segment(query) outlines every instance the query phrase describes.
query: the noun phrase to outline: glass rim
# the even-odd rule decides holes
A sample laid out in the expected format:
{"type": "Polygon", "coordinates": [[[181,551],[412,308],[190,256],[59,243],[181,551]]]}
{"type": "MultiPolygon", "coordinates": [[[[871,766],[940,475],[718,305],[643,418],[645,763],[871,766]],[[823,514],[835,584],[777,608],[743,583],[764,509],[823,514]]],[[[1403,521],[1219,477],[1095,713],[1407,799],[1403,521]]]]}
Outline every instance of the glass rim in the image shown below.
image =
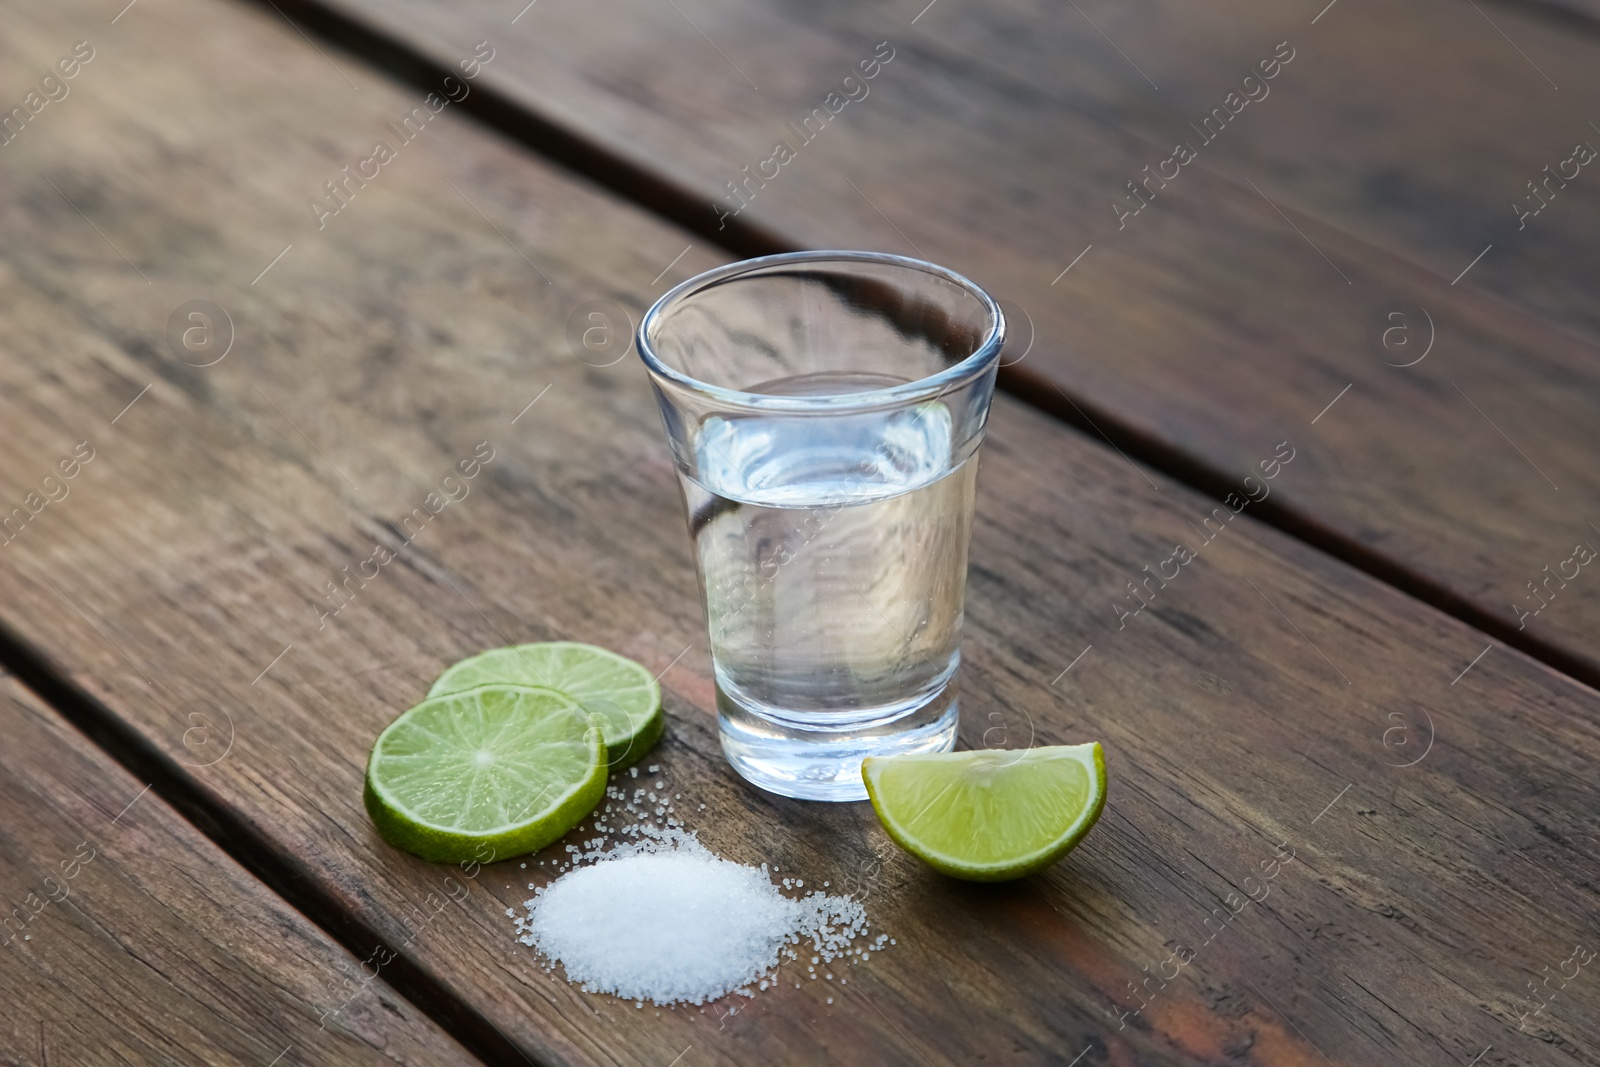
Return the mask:
{"type": "Polygon", "coordinates": [[[987,292],[960,273],[923,260],[881,252],[841,250],[813,250],[764,256],[736,261],[701,273],[681,282],[655,301],[642,318],[636,334],[637,350],[649,373],[731,407],[765,411],[838,413],[904,405],[942,395],[956,384],[981,372],[986,364],[997,359],[1005,339],[1005,319],[997,303],[987,292]],[[651,347],[650,331],[668,309],[692,295],[742,275],[786,264],[812,264],[829,261],[843,263],[872,263],[927,273],[953,284],[975,297],[987,312],[988,330],[972,353],[938,373],[896,386],[832,395],[790,396],[756,393],[720,386],[698,379],[665,364],[651,347]]]}

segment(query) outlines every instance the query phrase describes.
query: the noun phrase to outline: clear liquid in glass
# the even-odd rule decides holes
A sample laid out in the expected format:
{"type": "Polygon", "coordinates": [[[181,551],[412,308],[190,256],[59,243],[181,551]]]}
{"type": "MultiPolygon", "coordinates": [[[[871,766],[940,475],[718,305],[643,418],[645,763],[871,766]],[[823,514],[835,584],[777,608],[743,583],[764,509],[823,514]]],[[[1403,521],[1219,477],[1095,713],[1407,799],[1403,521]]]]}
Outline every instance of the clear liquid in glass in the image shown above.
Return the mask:
{"type": "MultiPolygon", "coordinates": [[[[959,665],[959,649],[976,461],[953,462],[950,410],[936,401],[855,415],[846,419],[756,415],[711,416],[696,439],[696,479],[680,474],[705,599],[725,753],[741,772],[786,795],[834,799],[865,797],[859,766],[863,755],[884,753],[889,736],[896,751],[938,751],[953,747],[956,703],[945,691],[959,665]]],[[[773,395],[834,395],[901,384],[883,375],[829,373],[800,376],[754,386],[750,391],[773,395]]]]}

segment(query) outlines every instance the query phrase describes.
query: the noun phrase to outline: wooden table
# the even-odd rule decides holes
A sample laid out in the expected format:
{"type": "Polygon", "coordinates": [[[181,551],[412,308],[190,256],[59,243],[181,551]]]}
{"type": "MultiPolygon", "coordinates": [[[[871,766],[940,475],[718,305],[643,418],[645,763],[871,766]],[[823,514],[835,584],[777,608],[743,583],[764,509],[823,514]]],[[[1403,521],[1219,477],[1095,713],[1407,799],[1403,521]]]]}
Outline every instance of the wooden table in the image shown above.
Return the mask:
{"type": "Polygon", "coordinates": [[[1600,1064],[1600,977],[1578,962],[1600,945],[1600,580],[1574,546],[1600,546],[1600,196],[1575,144],[1600,145],[1600,12],[1585,0],[1348,0],[1334,4],[991,4],[432,0],[69,0],[6,7],[0,193],[0,617],[0,882],[10,917],[0,963],[5,1063],[709,1063],[1600,1064]],[[1018,743],[1104,742],[1112,790],[1101,825],[1064,863],[1030,880],[982,888],[937,877],[890,843],[865,805],[806,805],[750,790],[720,760],[703,626],[672,468],[638,361],[586,364],[567,341],[575,310],[607,299],[633,319],[674,281],[744,254],[840,245],[879,247],[948,263],[1001,296],[1017,332],[983,451],[961,684],[969,747],[998,721],[1018,743]],[[652,762],[685,798],[687,822],[719,854],[865,890],[869,918],[898,945],[829,982],[660,1012],[576,990],[515,942],[507,913],[548,877],[527,857],[464,873],[397,853],[375,836],[359,801],[370,741],[448,662],[499,643],[563,638],[610,646],[663,673],[668,731],[652,762]],[[1293,460],[1135,617],[1114,606],[1275,452],[1293,460]],[[471,490],[406,543],[397,526],[480,441],[494,454],[471,490]],[[200,300],[226,313],[212,348],[182,345],[183,310],[200,300]],[[329,592],[380,544],[396,557],[332,613],[329,592]],[[379,140],[397,148],[373,178],[345,180],[379,140]],[[1233,913],[1246,876],[1269,870],[1271,894],[1233,913]]]}

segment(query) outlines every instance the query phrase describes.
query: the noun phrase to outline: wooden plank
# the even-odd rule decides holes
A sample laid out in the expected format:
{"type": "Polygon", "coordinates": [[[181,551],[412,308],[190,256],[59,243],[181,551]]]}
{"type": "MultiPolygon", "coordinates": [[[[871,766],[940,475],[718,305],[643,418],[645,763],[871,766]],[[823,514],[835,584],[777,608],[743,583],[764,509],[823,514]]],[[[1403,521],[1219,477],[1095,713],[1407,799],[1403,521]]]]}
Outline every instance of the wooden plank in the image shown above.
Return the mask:
{"type": "Polygon", "coordinates": [[[1569,34],[1593,38],[1600,34],[1600,4],[1593,0],[1500,0],[1501,5],[1512,10],[1538,16],[1563,26],[1569,34]]]}
{"type": "Polygon", "coordinates": [[[797,247],[871,246],[925,256],[986,280],[1034,340],[1011,380],[1037,403],[1219,493],[1257,461],[1258,441],[1292,425],[1305,435],[1304,464],[1262,511],[1278,525],[1590,681],[1600,681],[1600,595],[1551,577],[1582,539],[1596,545],[1600,403],[1593,276],[1600,267],[1600,199],[1582,192],[1588,169],[1521,233],[1509,202],[1581,140],[1600,146],[1582,110],[1600,88],[1600,44],[1497,6],[1492,19],[1563,85],[1556,93],[1475,10],[1454,0],[1375,0],[1318,11],[1247,3],[1082,9],[1161,86],[1157,93],[1077,10],[1029,5],[934,5],[920,18],[905,5],[591,4],[547,0],[510,21],[496,1],[441,6],[423,0],[334,0],[334,6],[433,57],[453,55],[478,36],[491,35],[507,61],[485,72],[484,83],[701,198],[689,215],[714,236],[725,212],[797,247]],[[1277,74],[1211,145],[1192,129],[1262,60],[1277,74]],[[1141,188],[1152,201],[1134,217],[1128,185],[1172,155],[1174,140],[1198,146],[1198,158],[1141,188]],[[840,109],[819,134],[799,126],[822,105],[840,109]],[[878,64],[872,81],[842,82],[863,61],[878,64]],[[886,65],[873,58],[879,41],[895,51],[886,65]]]}
{"type": "MultiPolygon", "coordinates": [[[[1450,280],[1490,242],[1496,246],[1463,284],[1497,293],[1594,338],[1600,330],[1600,302],[1585,281],[1600,265],[1590,234],[1600,228],[1600,201],[1580,194],[1585,178],[1542,183],[1576,143],[1597,137],[1584,103],[1600,88],[1600,23],[1580,18],[1581,34],[1547,6],[1514,2],[1476,9],[1457,0],[1283,6],[1236,0],[1202,10],[1175,2],[1128,8],[1091,4],[1074,11],[1017,0],[978,6],[927,6],[913,25],[902,4],[864,4],[810,11],[776,5],[690,4],[683,15],[648,4],[613,2],[603,20],[577,3],[548,3],[509,26],[498,5],[482,0],[446,9],[423,0],[333,0],[301,6],[349,12],[439,57],[472,33],[494,33],[518,60],[491,76],[532,107],[553,114],[619,153],[633,154],[732,208],[726,182],[742,183],[788,131],[884,38],[905,62],[865,93],[902,97],[894,125],[931,121],[930,138],[964,122],[947,105],[964,96],[963,116],[985,119],[969,139],[1012,145],[1005,157],[1043,154],[1028,176],[1026,210],[1072,253],[1071,238],[1140,205],[1122,195],[1179,141],[1195,142],[1198,169],[1226,174],[1240,187],[1253,180],[1274,197],[1450,280]],[[1227,126],[1225,139],[1192,129],[1265,60],[1275,73],[1227,126]],[[1081,167],[1089,145],[1123,178],[1096,182],[1106,171],[1081,167]],[[764,69],[771,83],[755,95],[739,70],[764,69]],[[1128,139],[1105,135],[1108,128],[1132,136],[1139,162],[1128,170],[1128,139]],[[1526,186],[1531,179],[1552,203],[1547,214],[1526,186]],[[1521,199],[1532,212],[1524,225],[1510,205],[1521,199]],[[715,47],[728,57],[718,67],[702,62],[715,47]],[[926,115],[915,114],[906,98],[920,98],[926,115]]],[[[750,214],[798,238],[797,225],[825,226],[853,204],[818,219],[814,199],[851,188],[824,165],[788,168],[747,188],[750,214]],[[810,198],[789,185],[817,187],[810,198]]],[[[889,187],[911,179],[916,138],[859,128],[868,109],[846,101],[835,129],[852,143],[826,155],[836,164],[869,142],[890,159],[855,171],[889,187]]],[[[972,199],[1003,170],[979,156],[953,168],[972,199]]],[[[910,235],[943,236],[914,212],[889,215],[910,235]]],[[[981,231],[1001,242],[1018,232],[1001,212],[981,231]]],[[[1160,199],[1168,184],[1156,181],[1140,194],[1160,199]]],[[[878,218],[873,235],[894,233],[878,218]]]]}
{"type": "MultiPolygon", "coordinates": [[[[0,884],[5,908],[0,934],[0,981],[7,1003],[0,1047],[6,1063],[130,1063],[239,1064],[460,1062],[464,1051],[370,971],[255,880],[155,795],[8,677],[0,677],[0,810],[6,813],[0,833],[0,884]]],[[[198,765],[222,753],[223,723],[196,723],[186,755],[198,765]]]]}
{"type": "MultiPolygon", "coordinates": [[[[444,109],[319,232],[304,201],[421,99],[340,55],[326,62],[275,16],[197,0],[133,8],[107,40],[103,85],[81,84],[54,130],[15,157],[1,202],[7,352],[0,360],[0,489],[16,500],[83,440],[95,455],[0,553],[0,619],[171,761],[163,772],[270,844],[296,887],[313,887],[537,1061],[577,1063],[960,1062],[1162,1063],[1461,1062],[1538,1063],[1558,1041],[1574,1063],[1598,1062],[1587,971],[1536,1016],[1526,994],[1595,935],[1591,896],[1600,696],[1242,515],[1200,545],[1211,502],[1008,399],[996,403],[979,493],[963,683],[966,744],[1105,740],[1114,784],[1108,815],[1069,862],[1027,883],[986,888],[949,884],[894,849],[864,805],[810,806],[746,790],[718,756],[700,612],[675,483],[646,383],[630,359],[604,368],[574,358],[565,323],[587,300],[614,299],[634,314],[674,276],[714,261],[677,231],[528,157],[444,109]],[[835,984],[813,980],[694,1011],[652,1011],[575,990],[516,945],[505,912],[545,878],[536,859],[492,865],[473,880],[395,853],[373,835],[359,800],[364,755],[375,733],[449,661],[503,641],[559,637],[602,643],[662,670],[670,724],[656,762],[690,825],[720,854],[866,890],[871,921],[899,942],[835,984]],[[174,307],[204,297],[226,307],[237,337],[214,365],[162,336],[174,307]],[[188,770],[176,760],[192,700],[233,708],[235,743],[226,759],[188,770]],[[395,532],[482,441],[495,456],[461,499],[395,532]],[[1200,551],[1135,617],[1126,583],[1171,558],[1180,538],[1200,551]],[[465,890],[459,907],[414,919],[448,876],[465,890]],[[378,543],[396,554],[373,578],[341,585],[378,543]]],[[[67,37],[81,7],[10,12],[18,46],[67,37]]],[[[1258,441],[1257,460],[1306,436],[1291,425],[1258,441]]],[[[1271,484],[1297,476],[1303,449],[1271,484]]]]}

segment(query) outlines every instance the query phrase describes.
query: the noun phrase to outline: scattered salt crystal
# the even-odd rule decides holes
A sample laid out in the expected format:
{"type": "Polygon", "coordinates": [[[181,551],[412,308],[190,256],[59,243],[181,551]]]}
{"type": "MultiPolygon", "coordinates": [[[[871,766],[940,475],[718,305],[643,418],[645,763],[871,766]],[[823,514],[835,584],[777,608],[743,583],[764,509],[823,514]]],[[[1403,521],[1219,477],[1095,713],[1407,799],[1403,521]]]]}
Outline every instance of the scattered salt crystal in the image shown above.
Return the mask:
{"type": "Polygon", "coordinates": [[[648,773],[652,774],[656,774],[660,769],[659,765],[652,764],[648,768],[648,773]]]}
{"type": "Polygon", "coordinates": [[[826,998],[826,1003],[830,1005],[834,1003],[834,999],[835,998],[831,997],[826,998]]]}

